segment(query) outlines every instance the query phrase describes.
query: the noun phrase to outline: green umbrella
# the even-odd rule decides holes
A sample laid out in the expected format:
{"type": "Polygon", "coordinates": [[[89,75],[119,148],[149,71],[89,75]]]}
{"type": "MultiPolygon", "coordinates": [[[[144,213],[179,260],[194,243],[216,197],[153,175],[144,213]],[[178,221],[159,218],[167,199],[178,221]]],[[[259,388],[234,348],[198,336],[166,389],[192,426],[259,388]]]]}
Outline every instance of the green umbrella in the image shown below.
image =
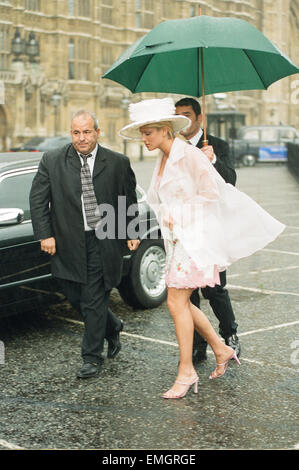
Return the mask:
{"type": "Polygon", "coordinates": [[[153,92],[183,94],[199,97],[208,94],[229,91],[256,89],[266,89],[274,82],[289,75],[299,72],[299,68],[281,51],[259,31],[252,25],[243,20],[232,18],[216,18],[202,15],[190,18],[162,22],[128,48],[102,77],[120,83],[134,93],[145,92],[153,92]]]}
{"type": "Polygon", "coordinates": [[[203,15],[186,19],[165,21],[156,26],[146,35],[130,46],[109,69],[103,76],[123,85],[134,93],[143,92],[161,92],[183,94],[200,97],[202,93],[200,50],[202,49],[205,67],[205,94],[221,92],[254,89],[267,89],[270,84],[286,76],[299,72],[299,68],[259,31],[252,25],[243,20],[232,18],[216,18],[203,15]]]}

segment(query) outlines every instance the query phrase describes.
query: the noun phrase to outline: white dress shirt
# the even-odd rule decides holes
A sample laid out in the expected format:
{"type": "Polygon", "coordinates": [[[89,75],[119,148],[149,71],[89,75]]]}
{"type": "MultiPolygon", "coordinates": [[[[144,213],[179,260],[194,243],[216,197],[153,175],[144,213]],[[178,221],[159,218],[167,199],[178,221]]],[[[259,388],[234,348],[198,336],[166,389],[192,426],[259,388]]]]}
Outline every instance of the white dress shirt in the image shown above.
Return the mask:
{"type": "MultiPolygon", "coordinates": [[[[96,156],[98,148],[98,143],[92,152],[90,152],[92,156],[87,159],[87,162],[89,166],[91,175],[93,174],[93,170],[96,156]]],[[[88,226],[86,218],[84,205],[83,198],[83,192],[81,195],[82,210],[84,223],[84,227],[85,231],[89,231],[93,229],[92,228],[88,226]]],[[[82,157],[81,157],[79,151],[78,154],[80,159],[81,165],[82,167],[84,163],[84,161],[82,157]]]]}

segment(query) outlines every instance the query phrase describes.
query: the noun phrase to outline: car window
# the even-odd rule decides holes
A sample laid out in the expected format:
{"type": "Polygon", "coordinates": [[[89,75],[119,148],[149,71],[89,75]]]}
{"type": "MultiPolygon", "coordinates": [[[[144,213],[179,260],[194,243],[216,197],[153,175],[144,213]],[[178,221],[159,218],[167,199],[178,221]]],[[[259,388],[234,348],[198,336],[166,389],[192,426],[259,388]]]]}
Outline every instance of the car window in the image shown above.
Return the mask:
{"type": "Polygon", "coordinates": [[[258,141],[259,139],[259,133],[258,129],[246,129],[242,131],[241,139],[242,138],[246,140],[253,140],[258,141]]]}
{"type": "Polygon", "coordinates": [[[26,142],[25,143],[23,147],[26,148],[30,149],[41,143],[44,139],[40,137],[35,137],[26,142]]]}
{"type": "Polygon", "coordinates": [[[53,143],[57,145],[57,139],[54,139],[54,143],[52,138],[47,138],[37,145],[38,150],[39,149],[48,148],[53,146],[53,143]]]}
{"type": "Polygon", "coordinates": [[[294,129],[281,129],[280,132],[280,139],[284,141],[293,141],[295,139],[296,135],[296,133],[294,129]]]}
{"type": "Polygon", "coordinates": [[[37,149],[41,151],[50,149],[55,148],[61,147],[71,142],[71,138],[65,137],[60,137],[56,138],[49,138],[47,139],[37,146],[37,149]]]}
{"type": "Polygon", "coordinates": [[[31,172],[9,176],[3,179],[0,183],[0,208],[18,208],[24,210],[24,220],[30,220],[30,216],[29,195],[33,179],[35,175],[35,172],[31,172]]]}
{"type": "Polygon", "coordinates": [[[272,128],[268,127],[270,128],[261,129],[261,141],[264,142],[277,142],[278,140],[278,133],[277,129],[272,128]]]}

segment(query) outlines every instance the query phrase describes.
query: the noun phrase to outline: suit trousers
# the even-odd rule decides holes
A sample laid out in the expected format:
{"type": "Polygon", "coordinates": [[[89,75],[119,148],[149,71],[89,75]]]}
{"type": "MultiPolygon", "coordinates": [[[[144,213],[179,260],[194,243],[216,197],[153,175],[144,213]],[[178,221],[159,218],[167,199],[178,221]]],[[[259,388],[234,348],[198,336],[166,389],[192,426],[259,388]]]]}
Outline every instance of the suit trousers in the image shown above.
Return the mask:
{"type": "Polygon", "coordinates": [[[85,284],[59,279],[64,294],[72,306],[82,315],[85,328],[82,343],[82,356],[83,362],[94,362],[101,363],[103,360],[102,354],[104,345],[104,338],[109,339],[121,325],[120,321],[112,312],[108,307],[109,305],[110,291],[105,291],[104,284],[102,261],[99,244],[94,231],[87,231],[85,234],[85,241],[87,264],[87,283],[85,284]]]}
{"type": "MultiPolygon", "coordinates": [[[[224,287],[226,284],[226,272],[224,271],[220,273],[220,279],[221,285],[217,285],[214,287],[206,287],[201,289],[204,298],[208,299],[211,307],[215,315],[219,321],[219,332],[222,337],[225,338],[229,337],[236,333],[238,325],[235,320],[235,316],[232,307],[228,292],[224,287]]],[[[207,345],[206,341],[195,331],[194,334],[194,340],[193,349],[198,349],[202,348],[205,349],[207,345]]],[[[190,299],[193,304],[200,308],[200,303],[199,288],[193,291],[190,299]]]]}

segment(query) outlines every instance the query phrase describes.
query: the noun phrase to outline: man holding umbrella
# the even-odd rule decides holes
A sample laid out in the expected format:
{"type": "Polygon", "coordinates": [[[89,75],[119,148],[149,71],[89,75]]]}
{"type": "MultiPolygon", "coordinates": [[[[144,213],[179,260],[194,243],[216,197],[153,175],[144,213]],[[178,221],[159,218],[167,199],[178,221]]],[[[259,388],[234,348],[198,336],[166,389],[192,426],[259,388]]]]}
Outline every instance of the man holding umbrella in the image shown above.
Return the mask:
{"type": "MultiPolygon", "coordinates": [[[[213,164],[215,168],[227,183],[235,185],[236,179],[236,173],[230,160],[229,147],[227,143],[221,139],[207,134],[208,146],[203,147],[203,132],[201,128],[202,119],[201,108],[197,100],[190,98],[183,98],[176,103],[176,114],[180,114],[186,116],[191,120],[191,125],[181,133],[192,145],[196,146],[202,150],[213,164]]],[[[221,284],[214,287],[207,287],[201,289],[204,298],[208,299],[211,306],[215,314],[219,321],[219,332],[224,339],[226,344],[234,349],[239,356],[241,350],[237,334],[237,325],[228,292],[225,288],[226,282],[226,271],[220,273],[220,278],[221,284]]],[[[194,333],[193,354],[193,362],[196,363],[206,359],[207,342],[195,331],[194,333]]],[[[191,296],[191,302],[199,308],[200,302],[199,289],[196,289],[191,296]]]]}

